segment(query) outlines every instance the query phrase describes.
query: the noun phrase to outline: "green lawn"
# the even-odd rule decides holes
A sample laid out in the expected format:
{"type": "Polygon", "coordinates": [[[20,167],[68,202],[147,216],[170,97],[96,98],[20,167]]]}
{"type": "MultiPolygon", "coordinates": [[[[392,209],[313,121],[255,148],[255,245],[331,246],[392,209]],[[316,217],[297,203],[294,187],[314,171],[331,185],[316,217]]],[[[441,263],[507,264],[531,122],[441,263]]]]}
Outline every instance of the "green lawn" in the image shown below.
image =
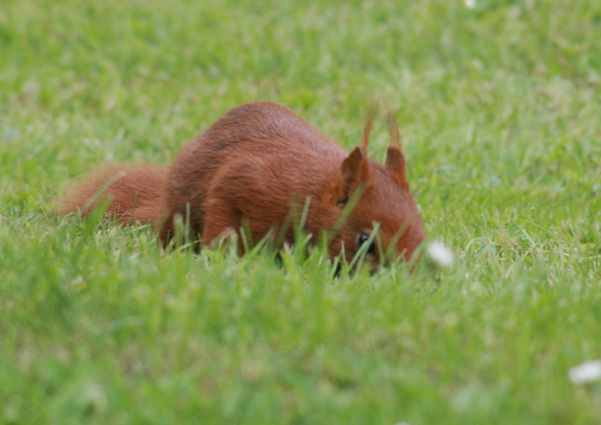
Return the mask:
{"type": "MultiPolygon", "coordinates": [[[[601,382],[577,386],[568,379],[569,368],[601,356],[601,3],[596,0],[478,0],[472,9],[460,0],[315,2],[299,1],[146,1],[2,0],[0,14],[0,423],[13,424],[412,424],[597,424],[601,422],[601,382]],[[358,143],[364,117],[377,96],[394,110],[404,133],[409,177],[428,237],[447,243],[457,255],[454,267],[443,269],[423,260],[410,277],[401,265],[370,275],[365,271],[335,278],[322,250],[283,252],[281,265],[264,251],[239,258],[227,251],[163,252],[150,227],[118,228],[95,217],[87,221],[56,216],[56,200],[72,181],[106,161],[169,163],[184,144],[234,106],[253,100],[269,100],[288,105],[312,124],[350,149],[358,143]]],[[[389,138],[381,119],[373,134],[370,156],[382,161],[389,138]]]]}

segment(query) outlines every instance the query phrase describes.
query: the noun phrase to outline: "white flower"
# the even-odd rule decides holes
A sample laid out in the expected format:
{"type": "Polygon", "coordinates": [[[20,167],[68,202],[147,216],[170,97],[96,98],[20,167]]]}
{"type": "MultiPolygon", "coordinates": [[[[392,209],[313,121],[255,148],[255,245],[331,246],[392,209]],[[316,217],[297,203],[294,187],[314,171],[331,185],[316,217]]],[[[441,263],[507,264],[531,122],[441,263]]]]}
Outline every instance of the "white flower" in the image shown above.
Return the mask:
{"type": "Polygon", "coordinates": [[[476,7],[476,0],[464,0],[464,2],[467,8],[472,9],[476,7]]]}
{"type": "Polygon", "coordinates": [[[454,255],[452,251],[447,246],[442,243],[438,241],[432,241],[427,249],[427,255],[437,264],[442,267],[449,267],[453,265],[454,261],[454,255]]]}
{"type": "Polygon", "coordinates": [[[568,372],[569,379],[575,384],[584,384],[599,380],[601,380],[601,360],[595,360],[593,361],[588,361],[576,366],[572,367],[568,372]]]}

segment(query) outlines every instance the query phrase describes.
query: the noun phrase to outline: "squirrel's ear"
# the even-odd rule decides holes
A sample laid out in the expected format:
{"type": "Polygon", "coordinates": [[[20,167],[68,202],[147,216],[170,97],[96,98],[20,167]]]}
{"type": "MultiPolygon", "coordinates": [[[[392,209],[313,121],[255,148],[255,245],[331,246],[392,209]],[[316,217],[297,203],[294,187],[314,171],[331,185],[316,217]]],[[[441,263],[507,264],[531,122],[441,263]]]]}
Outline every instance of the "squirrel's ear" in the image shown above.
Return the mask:
{"type": "Polygon", "coordinates": [[[408,185],[406,177],[406,163],[404,155],[402,151],[397,147],[392,146],[387,149],[386,165],[386,169],[392,178],[404,188],[408,188],[408,185]]]}
{"type": "Polygon", "coordinates": [[[404,188],[408,189],[408,185],[406,177],[406,163],[404,155],[402,151],[402,141],[401,134],[394,115],[391,110],[388,110],[387,115],[388,132],[390,137],[390,145],[387,151],[386,164],[386,168],[391,177],[404,188]]]}
{"type": "Polygon", "coordinates": [[[371,179],[371,174],[368,161],[363,147],[360,146],[354,149],[342,163],[341,168],[341,179],[340,196],[337,203],[340,206],[345,205],[348,201],[353,193],[359,185],[367,183],[371,179]]]}

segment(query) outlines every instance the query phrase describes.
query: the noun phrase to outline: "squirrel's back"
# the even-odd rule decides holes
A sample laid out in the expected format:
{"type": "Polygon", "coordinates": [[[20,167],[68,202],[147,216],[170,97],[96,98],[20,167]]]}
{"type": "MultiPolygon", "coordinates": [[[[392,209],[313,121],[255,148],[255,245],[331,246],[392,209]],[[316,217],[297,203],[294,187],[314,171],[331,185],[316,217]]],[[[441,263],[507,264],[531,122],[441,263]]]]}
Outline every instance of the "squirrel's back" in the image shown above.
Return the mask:
{"type": "Polygon", "coordinates": [[[234,108],[215,122],[212,126],[183,148],[170,168],[163,205],[167,206],[165,219],[162,225],[161,238],[166,241],[173,232],[173,219],[176,215],[187,216],[191,226],[196,233],[203,234],[208,198],[227,195],[238,200],[241,213],[249,209],[261,209],[274,214],[266,214],[267,219],[274,219],[286,213],[292,195],[300,198],[301,202],[320,184],[326,174],[337,170],[338,163],[347,155],[344,149],[336,142],[328,138],[297,115],[289,108],[270,102],[254,102],[234,108]]]}

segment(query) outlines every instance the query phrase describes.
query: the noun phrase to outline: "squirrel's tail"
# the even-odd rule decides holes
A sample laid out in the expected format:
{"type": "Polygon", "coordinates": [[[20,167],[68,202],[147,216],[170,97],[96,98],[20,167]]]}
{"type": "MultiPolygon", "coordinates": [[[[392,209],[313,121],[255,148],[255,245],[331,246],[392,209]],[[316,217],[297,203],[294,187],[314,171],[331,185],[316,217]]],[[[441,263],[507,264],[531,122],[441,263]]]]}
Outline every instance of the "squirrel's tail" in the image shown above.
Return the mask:
{"type": "Polygon", "coordinates": [[[130,166],[125,165],[104,166],[88,179],[76,185],[67,192],[60,202],[60,211],[64,214],[80,211],[86,215],[99,205],[109,204],[105,214],[114,217],[124,224],[139,222],[156,224],[162,213],[161,198],[166,186],[167,176],[167,168],[145,165],[130,166]]]}

